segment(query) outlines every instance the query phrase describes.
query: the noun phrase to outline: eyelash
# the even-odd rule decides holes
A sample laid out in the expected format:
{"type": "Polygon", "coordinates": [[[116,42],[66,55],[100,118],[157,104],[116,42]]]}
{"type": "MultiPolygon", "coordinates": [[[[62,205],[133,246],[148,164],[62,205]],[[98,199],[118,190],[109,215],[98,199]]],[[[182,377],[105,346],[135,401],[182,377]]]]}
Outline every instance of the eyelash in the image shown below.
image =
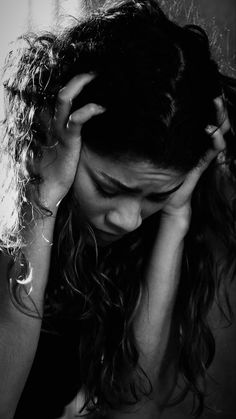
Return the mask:
{"type": "MultiPolygon", "coordinates": [[[[101,196],[105,198],[109,198],[111,199],[117,196],[118,194],[117,192],[111,193],[110,191],[110,193],[104,190],[99,184],[95,183],[95,186],[97,191],[101,196]]],[[[165,201],[166,197],[164,198],[160,198],[157,200],[153,199],[149,199],[149,201],[155,204],[156,202],[157,204],[162,202],[165,201]]]]}
{"type": "Polygon", "coordinates": [[[95,183],[95,187],[98,193],[102,196],[106,198],[112,198],[118,195],[117,194],[116,192],[112,193],[110,193],[104,190],[99,184],[95,183]]]}

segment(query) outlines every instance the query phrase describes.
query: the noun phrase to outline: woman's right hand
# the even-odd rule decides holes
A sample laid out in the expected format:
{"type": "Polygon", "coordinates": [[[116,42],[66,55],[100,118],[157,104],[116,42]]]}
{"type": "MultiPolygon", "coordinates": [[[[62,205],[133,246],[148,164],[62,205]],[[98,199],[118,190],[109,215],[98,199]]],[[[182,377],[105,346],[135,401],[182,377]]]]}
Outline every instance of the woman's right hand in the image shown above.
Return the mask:
{"type": "Polygon", "coordinates": [[[81,146],[81,129],[84,123],[94,116],[102,113],[106,110],[97,104],[91,103],[88,104],[70,114],[73,100],[82,90],[84,86],[94,79],[95,74],[81,74],[76,76],[63,88],[58,93],[55,109],[54,117],[52,118],[43,110],[40,116],[40,121],[43,125],[43,130],[46,136],[46,145],[42,145],[42,156],[36,160],[34,170],[41,176],[43,180],[39,185],[39,197],[41,204],[55,214],[61,201],[66,195],[73,183],[79,162],[81,146]]]}

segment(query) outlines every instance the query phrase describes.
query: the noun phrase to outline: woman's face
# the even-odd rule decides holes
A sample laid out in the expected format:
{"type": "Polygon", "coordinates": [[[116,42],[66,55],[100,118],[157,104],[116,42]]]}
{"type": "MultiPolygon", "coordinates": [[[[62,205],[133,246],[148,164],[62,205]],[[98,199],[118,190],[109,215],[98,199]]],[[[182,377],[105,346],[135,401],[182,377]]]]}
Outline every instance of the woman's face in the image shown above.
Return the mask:
{"type": "Polygon", "coordinates": [[[169,169],[162,169],[149,162],[144,161],[116,160],[110,157],[102,157],[83,146],[77,173],[74,184],[74,194],[79,204],[80,217],[89,223],[93,228],[97,239],[98,245],[104,246],[117,240],[129,233],[138,228],[145,219],[158,211],[162,210],[171,195],[182,183],[184,179],[184,175],[169,169]]]}

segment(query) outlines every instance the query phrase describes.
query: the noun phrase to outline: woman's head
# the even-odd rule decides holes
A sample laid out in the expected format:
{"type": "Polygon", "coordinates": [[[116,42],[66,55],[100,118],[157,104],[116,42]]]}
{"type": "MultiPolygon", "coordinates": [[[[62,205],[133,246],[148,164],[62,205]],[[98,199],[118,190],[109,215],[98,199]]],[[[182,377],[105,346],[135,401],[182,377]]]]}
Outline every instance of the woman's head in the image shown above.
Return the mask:
{"type": "MultiPolygon", "coordinates": [[[[163,202],[146,199],[148,195],[163,191],[158,184],[160,174],[166,173],[165,191],[176,185],[180,182],[186,172],[193,168],[211,145],[211,140],[205,131],[206,126],[214,120],[215,110],[213,100],[220,92],[220,83],[216,65],[211,59],[206,35],[195,28],[181,28],[168,20],[159,8],[156,1],[116,1],[111,8],[106,6],[82,21],[52,42],[51,51],[53,58],[49,72],[47,60],[36,77],[36,86],[41,79],[43,94],[50,103],[50,95],[55,96],[58,89],[62,87],[76,74],[91,72],[95,74],[94,78],[83,90],[73,102],[72,112],[90,102],[102,105],[106,110],[103,114],[90,119],[82,128],[83,151],[90,151],[90,161],[94,160],[106,168],[109,161],[108,174],[130,186],[142,184],[142,194],[135,199],[124,200],[121,194],[108,200],[92,187],[91,176],[82,177],[86,153],[83,153],[74,190],[81,206],[83,202],[88,221],[97,229],[120,235],[123,230],[128,232],[140,225],[139,216],[143,219],[162,208],[163,202]],[[135,216],[125,222],[125,217],[120,218],[128,201],[130,216],[132,204],[136,206],[135,216]],[[147,185],[146,176],[154,168],[157,177],[147,185]],[[124,181],[124,173],[128,166],[130,174],[129,182],[124,181]],[[143,176],[137,175],[143,169],[143,176]],[[144,184],[148,188],[144,194],[144,184]],[[116,211],[111,210],[116,204],[116,211]],[[92,210],[88,203],[92,202],[92,210]]],[[[114,188],[107,188],[115,193],[114,188]]],[[[46,60],[51,56],[47,53],[46,60]]]]}

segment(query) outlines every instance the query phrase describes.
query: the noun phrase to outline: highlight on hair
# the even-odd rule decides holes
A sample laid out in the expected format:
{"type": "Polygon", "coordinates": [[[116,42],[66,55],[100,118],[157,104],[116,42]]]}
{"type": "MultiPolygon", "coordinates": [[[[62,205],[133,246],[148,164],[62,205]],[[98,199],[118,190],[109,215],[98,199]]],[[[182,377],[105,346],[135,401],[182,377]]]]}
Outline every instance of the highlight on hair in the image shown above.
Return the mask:
{"type": "MultiPolygon", "coordinates": [[[[181,27],[167,19],[155,0],[110,1],[57,36],[51,33],[42,35],[28,34],[21,38],[22,45],[9,54],[4,77],[6,96],[6,109],[1,146],[2,164],[6,169],[3,180],[0,215],[7,212],[10,218],[2,217],[0,234],[2,250],[8,249],[16,257],[21,254],[24,243],[22,236],[24,203],[29,201],[28,189],[35,191],[30,198],[33,207],[46,217],[51,215],[37,200],[37,185],[42,181],[33,170],[34,159],[42,152],[44,138],[39,116],[41,111],[46,109],[52,116],[58,91],[75,75],[84,72],[95,72],[96,77],[73,102],[73,109],[93,101],[105,107],[107,111],[87,122],[82,128],[82,141],[97,153],[120,158],[147,159],[162,167],[187,172],[193,168],[211,145],[211,137],[204,132],[207,125],[216,121],[213,99],[222,94],[231,123],[231,132],[226,136],[227,150],[213,163],[202,177],[194,193],[192,221],[185,245],[180,285],[173,317],[177,331],[178,348],[175,361],[177,370],[186,385],[175,402],[179,402],[190,390],[198,402],[194,409],[196,416],[202,412],[204,405],[204,380],[214,355],[214,339],[208,323],[208,313],[222,286],[226,288],[235,275],[236,234],[235,229],[235,107],[236,87],[233,79],[221,74],[211,56],[207,36],[202,29],[194,25],[181,27]],[[215,254],[210,236],[219,244],[220,254],[215,254]]],[[[75,202],[72,189],[60,205],[56,222],[54,244],[45,307],[45,316],[54,315],[64,310],[78,320],[80,368],[80,380],[85,390],[87,408],[101,412],[109,405],[114,407],[136,402],[144,396],[149,397],[152,388],[148,377],[138,364],[138,352],[132,328],[133,320],[145,285],[143,275],[158,223],[158,214],[143,223],[139,229],[108,248],[98,251],[93,231],[89,225],[78,225],[79,203],[75,202]],[[133,372],[130,380],[124,387],[122,370],[133,372]],[[89,235],[92,245],[85,245],[85,239],[89,235]]],[[[229,302],[226,316],[231,314],[229,302]]]]}

